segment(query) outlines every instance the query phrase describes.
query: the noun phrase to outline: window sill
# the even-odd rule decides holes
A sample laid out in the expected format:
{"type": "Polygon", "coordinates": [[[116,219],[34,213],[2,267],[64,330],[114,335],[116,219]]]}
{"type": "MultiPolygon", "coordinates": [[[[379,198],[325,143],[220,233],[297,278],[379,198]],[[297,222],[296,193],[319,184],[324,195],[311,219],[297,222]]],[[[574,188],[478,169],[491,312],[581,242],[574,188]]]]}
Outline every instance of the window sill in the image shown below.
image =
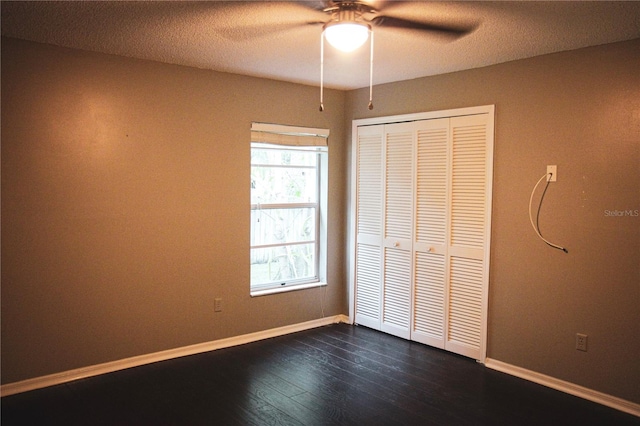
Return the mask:
{"type": "Polygon", "coordinates": [[[256,297],[263,296],[272,294],[281,293],[300,290],[319,287],[327,286],[327,283],[323,282],[314,282],[312,283],[300,284],[287,286],[277,287],[261,290],[255,290],[250,292],[250,297],[256,297]]]}

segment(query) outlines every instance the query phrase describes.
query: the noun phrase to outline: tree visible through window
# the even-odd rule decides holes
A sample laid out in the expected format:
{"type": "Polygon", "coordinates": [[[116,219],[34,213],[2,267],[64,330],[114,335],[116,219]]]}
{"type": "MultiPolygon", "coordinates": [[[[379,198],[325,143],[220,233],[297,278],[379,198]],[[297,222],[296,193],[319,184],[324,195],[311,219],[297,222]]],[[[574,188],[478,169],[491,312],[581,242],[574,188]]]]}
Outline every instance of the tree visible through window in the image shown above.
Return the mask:
{"type": "Polygon", "coordinates": [[[315,146],[293,146],[254,142],[251,147],[251,250],[250,254],[251,276],[251,290],[258,290],[319,281],[319,259],[320,245],[319,224],[321,213],[321,157],[326,150],[315,146]]]}

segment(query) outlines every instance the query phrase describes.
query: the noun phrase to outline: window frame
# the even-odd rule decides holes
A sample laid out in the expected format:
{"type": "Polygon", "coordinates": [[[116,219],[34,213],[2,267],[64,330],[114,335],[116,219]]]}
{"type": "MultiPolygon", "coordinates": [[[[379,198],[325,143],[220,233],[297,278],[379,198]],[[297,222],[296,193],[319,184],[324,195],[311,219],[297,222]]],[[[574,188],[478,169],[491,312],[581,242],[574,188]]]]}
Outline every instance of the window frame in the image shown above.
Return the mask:
{"type": "MultiPolygon", "coordinates": [[[[284,244],[262,244],[256,245],[250,240],[250,251],[257,248],[281,247],[294,245],[313,244],[314,256],[313,276],[296,279],[279,280],[253,285],[250,273],[250,296],[259,296],[326,285],[327,221],[328,173],[328,146],[327,139],[330,131],[323,129],[308,128],[258,123],[252,123],[251,132],[251,149],[271,149],[281,151],[300,151],[313,152],[315,156],[315,166],[288,166],[251,163],[251,169],[255,166],[270,167],[302,168],[315,169],[316,175],[315,183],[316,197],[315,202],[293,203],[251,203],[250,208],[253,218],[253,211],[261,210],[311,208],[315,209],[315,233],[313,241],[302,241],[288,242],[284,244]]],[[[250,232],[253,233],[254,225],[252,218],[250,232]]]]}

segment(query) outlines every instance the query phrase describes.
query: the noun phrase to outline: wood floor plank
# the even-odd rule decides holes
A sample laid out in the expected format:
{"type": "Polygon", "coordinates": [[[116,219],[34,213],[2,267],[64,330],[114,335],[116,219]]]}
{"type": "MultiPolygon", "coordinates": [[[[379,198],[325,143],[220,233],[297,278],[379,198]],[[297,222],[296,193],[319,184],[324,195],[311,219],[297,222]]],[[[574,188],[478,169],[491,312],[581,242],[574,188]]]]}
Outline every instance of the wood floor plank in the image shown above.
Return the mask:
{"type": "Polygon", "coordinates": [[[424,382],[407,380],[399,380],[400,371],[393,368],[391,359],[387,360],[392,366],[371,362],[365,358],[336,347],[331,347],[317,340],[297,341],[298,349],[308,354],[311,362],[320,354],[331,353],[333,366],[340,370],[337,374],[344,375],[357,384],[360,391],[373,395],[381,400],[380,405],[389,400],[394,402],[395,410],[403,410],[405,415],[409,414],[423,422],[431,418],[444,416],[462,421],[456,413],[447,411],[432,398],[434,394],[433,388],[428,387],[424,382]]]}
{"type": "Polygon", "coordinates": [[[323,359],[313,358],[291,346],[286,342],[281,342],[278,347],[278,359],[272,360],[271,369],[277,374],[286,380],[295,382],[307,391],[303,397],[294,399],[323,401],[322,406],[331,405],[333,412],[339,413],[338,417],[342,418],[345,424],[350,424],[349,419],[354,416],[361,418],[365,416],[377,416],[381,419],[385,419],[390,424],[394,424],[394,420],[381,404],[371,405],[367,398],[371,395],[365,395],[360,388],[361,382],[358,377],[338,370],[332,365],[331,358],[326,354],[321,355],[323,359]]]}
{"type": "MultiPolygon", "coordinates": [[[[446,393],[448,401],[452,398],[451,373],[438,368],[437,376],[433,377],[433,365],[417,367],[414,362],[410,364],[403,361],[403,358],[393,354],[383,354],[379,351],[356,346],[332,336],[316,335],[312,339],[334,347],[334,353],[339,356],[352,361],[378,375],[371,380],[381,383],[408,398],[428,404],[436,403],[446,393]]],[[[459,360],[478,370],[473,360],[459,360]]],[[[465,387],[475,376],[465,375],[465,387]]],[[[321,345],[317,347],[329,351],[329,347],[321,345]]],[[[459,398],[465,397],[466,392],[458,394],[459,398]]],[[[458,402],[468,404],[473,401],[468,400],[458,402]]]]}
{"type": "Polygon", "coordinates": [[[565,425],[572,424],[640,426],[640,418],[489,369],[470,359],[382,333],[364,327],[336,324],[239,346],[170,360],[2,398],[1,407],[2,425],[222,425],[226,426],[269,425],[359,425],[565,425]]]}

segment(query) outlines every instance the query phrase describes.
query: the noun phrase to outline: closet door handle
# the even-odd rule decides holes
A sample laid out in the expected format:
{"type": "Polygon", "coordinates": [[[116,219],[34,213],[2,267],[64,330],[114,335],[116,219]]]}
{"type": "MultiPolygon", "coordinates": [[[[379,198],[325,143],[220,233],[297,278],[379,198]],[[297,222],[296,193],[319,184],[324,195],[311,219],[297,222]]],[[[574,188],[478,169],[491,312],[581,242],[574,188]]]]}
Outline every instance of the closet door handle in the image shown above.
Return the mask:
{"type": "Polygon", "coordinates": [[[400,245],[401,244],[397,241],[395,242],[394,243],[394,247],[399,247],[400,245]]]}

